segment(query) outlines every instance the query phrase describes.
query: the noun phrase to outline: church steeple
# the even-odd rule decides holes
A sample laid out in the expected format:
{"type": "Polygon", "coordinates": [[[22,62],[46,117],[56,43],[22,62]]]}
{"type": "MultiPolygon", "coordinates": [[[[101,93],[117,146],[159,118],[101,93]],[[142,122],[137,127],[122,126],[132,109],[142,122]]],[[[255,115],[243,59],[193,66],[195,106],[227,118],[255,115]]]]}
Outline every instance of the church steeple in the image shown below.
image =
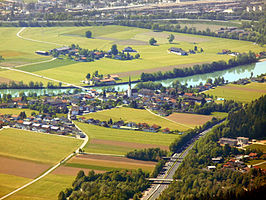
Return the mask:
{"type": "Polygon", "coordinates": [[[127,95],[129,99],[132,95],[131,82],[131,78],[129,75],[128,89],[127,94],[127,95]]]}

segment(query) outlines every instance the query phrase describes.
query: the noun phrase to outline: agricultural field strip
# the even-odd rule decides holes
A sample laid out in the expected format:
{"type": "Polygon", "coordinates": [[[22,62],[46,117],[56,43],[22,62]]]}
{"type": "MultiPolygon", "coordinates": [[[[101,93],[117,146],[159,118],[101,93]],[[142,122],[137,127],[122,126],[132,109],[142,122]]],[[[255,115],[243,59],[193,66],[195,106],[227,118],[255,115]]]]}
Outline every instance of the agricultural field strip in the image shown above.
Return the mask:
{"type": "MultiPolygon", "coordinates": [[[[6,67],[0,67],[0,68],[14,71],[18,72],[23,73],[34,76],[45,79],[56,82],[64,84],[68,86],[72,86],[77,88],[85,90],[89,90],[89,89],[84,87],[69,83],[58,80],[51,78],[43,76],[33,73],[20,70],[12,68],[6,67]]],[[[37,63],[33,63],[31,64],[35,64],[37,63]]],[[[52,61],[51,59],[50,61],[52,61]]]]}
{"type": "Polygon", "coordinates": [[[182,126],[189,127],[187,128],[192,128],[193,130],[194,127],[179,123],[170,119],[163,117],[154,113],[150,110],[145,107],[146,110],[152,114],[156,116],[164,119],[172,122],[176,124],[178,124],[182,126]]]}
{"type": "Polygon", "coordinates": [[[36,182],[44,177],[49,174],[57,168],[63,163],[65,162],[75,155],[75,153],[78,153],[79,151],[79,149],[83,149],[87,143],[89,139],[88,140],[88,135],[85,133],[80,129],[77,127],[78,129],[82,131],[84,135],[86,136],[83,142],[80,147],[78,147],[76,151],[75,151],[69,155],[64,159],[51,168],[43,174],[30,182],[24,185],[8,194],[2,197],[0,197],[0,200],[6,199],[8,197],[29,186],[36,182]]]}

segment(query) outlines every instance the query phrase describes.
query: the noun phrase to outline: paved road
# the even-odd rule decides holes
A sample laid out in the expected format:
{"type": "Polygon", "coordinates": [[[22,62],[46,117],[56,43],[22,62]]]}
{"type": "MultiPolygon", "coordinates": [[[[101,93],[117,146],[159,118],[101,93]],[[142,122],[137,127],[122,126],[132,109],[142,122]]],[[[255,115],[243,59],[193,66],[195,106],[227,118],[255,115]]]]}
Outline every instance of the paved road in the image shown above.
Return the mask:
{"type": "MultiPolygon", "coordinates": [[[[190,141],[187,145],[187,147],[182,153],[178,154],[177,153],[172,156],[171,159],[172,160],[176,160],[173,164],[167,163],[165,167],[166,171],[165,173],[159,175],[158,178],[173,179],[175,172],[189,152],[193,147],[194,146],[196,141],[201,137],[202,137],[209,132],[212,128],[209,128],[201,133],[190,141]]],[[[160,194],[169,186],[165,184],[161,184],[155,185],[154,183],[151,187],[151,188],[145,196],[143,196],[142,200],[153,200],[157,199],[160,195],[160,194]]],[[[218,123],[221,124],[222,122],[218,123]]]]}

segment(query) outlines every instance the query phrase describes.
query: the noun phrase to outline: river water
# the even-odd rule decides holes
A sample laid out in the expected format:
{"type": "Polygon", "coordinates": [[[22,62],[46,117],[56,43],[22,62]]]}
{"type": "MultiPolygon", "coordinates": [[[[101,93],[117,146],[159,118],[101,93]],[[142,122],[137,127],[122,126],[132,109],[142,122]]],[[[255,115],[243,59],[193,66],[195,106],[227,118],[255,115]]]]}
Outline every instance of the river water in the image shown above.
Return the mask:
{"type": "MultiPolygon", "coordinates": [[[[181,84],[186,84],[186,82],[188,86],[194,86],[198,85],[202,82],[203,83],[205,83],[208,78],[214,79],[220,77],[224,77],[224,79],[230,81],[228,82],[232,82],[243,78],[248,78],[251,76],[251,72],[253,72],[253,77],[266,73],[266,61],[262,62],[258,62],[254,64],[240,66],[233,68],[221,71],[214,72],[212,73],[204,74],[189,76],[189,77],[169,79],[160,81],[154,81],[156,82],[160,82],[164,86],[170,86],[175,80],[179,80],[181,84]]],[[[1,89],[0,94],[10,94],[14,97],[19,95],[19,93],[23,92],[27,95],[30,93],[37,93],[37,95],[51,94],[68,93],[74,93],[72,92],[76,89],[1,89]]],[[[113,88],[118,91],[123,91],[127,90],[128,86],[128,84],[124,84],[120,85],[111,86],[109,87],[113,88]]],[[[96,90],[101,90],[104,88],[102,87],[95,87],[96,90]]],[[[133,87],[137,84],[132,84],[132,88],[133,87]]],[[[108,87],[103,87],[106,88],[108,87]]]]}

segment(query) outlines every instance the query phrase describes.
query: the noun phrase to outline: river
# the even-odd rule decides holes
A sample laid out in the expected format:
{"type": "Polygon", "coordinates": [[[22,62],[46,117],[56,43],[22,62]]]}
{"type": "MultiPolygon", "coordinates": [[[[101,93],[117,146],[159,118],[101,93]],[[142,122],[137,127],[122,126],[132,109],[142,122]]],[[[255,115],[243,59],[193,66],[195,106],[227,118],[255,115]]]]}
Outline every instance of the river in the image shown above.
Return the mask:
{"type": "MultiPolygon", "coordinates": [[[[233,68],[221,71],[214,72],[212,73],[204,74],[189,76],[189,77],[169,79],[160,81],[154,81],[156,82],[160,82],[164,86],[170,86],[175,80],[179,80],[182,84],[186,84],[186,82],[188,86],[195,86],[200,84],[200,82],[205,83],[208,78],[214,79],[220,77],[224,77],[225,80],[228,80],[228,82],[232,82],[243,78],[248,78],[251,76],[251,72],[253,72],[253,77],[255,77],[264,73],[266,73],[266,61],[262,62],[258,62],[254,64],[240,66],[233,68]]],[[[37,93],[37,95],[51,94],[68,93],[74,93],[72,92],[76,89],[1,89],[0,94],[10,94],[14,97],[19,96],[19,93],[23,92],[27,95],[30,93],[37,93]]],[[[108,86],[118,91],[123,91],[127,90],[128,86],[128,84],[123,84],[121,85],[120,85],[108,86]]],[[[95,87],[96,90],[102,90],[103,87],[95,87]]],[[[133,87],[137,84],[132,84],[132,88],[133,87]]]]}

